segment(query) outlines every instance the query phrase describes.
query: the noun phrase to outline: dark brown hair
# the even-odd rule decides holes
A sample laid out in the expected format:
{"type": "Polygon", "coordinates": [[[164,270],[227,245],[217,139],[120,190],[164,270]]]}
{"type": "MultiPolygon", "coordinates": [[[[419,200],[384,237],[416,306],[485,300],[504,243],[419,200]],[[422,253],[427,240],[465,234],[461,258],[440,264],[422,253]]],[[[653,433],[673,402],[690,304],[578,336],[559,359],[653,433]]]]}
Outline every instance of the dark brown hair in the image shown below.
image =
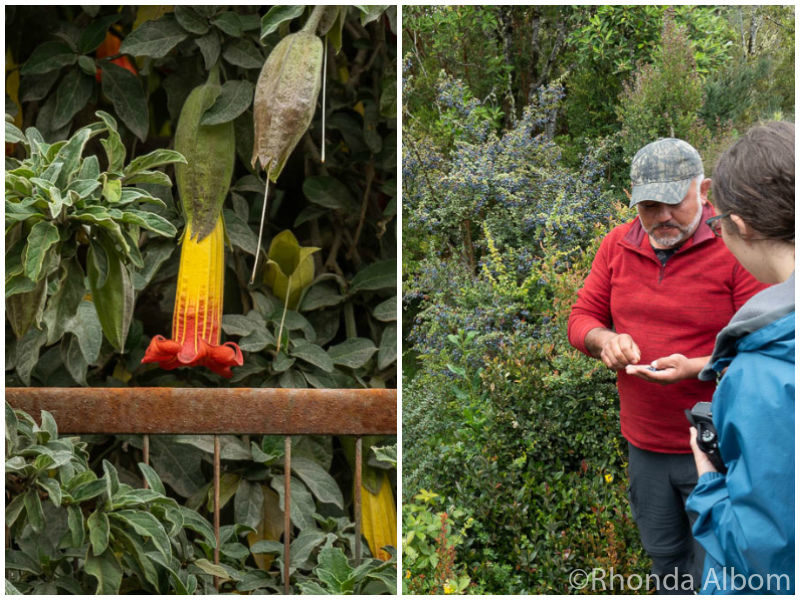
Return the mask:
{"type": "Polygon", "coordinates": [[[792,122],[769,122],[753,127],[721,155],[713,172],[712,191],[714,204],[720,214],[729,213],[737,214],[750,226],[768,239],[794,242],[795,230],[794,206],[795,202],[794,189],[795,154],[794,143],[795,128],[792,122]]]}

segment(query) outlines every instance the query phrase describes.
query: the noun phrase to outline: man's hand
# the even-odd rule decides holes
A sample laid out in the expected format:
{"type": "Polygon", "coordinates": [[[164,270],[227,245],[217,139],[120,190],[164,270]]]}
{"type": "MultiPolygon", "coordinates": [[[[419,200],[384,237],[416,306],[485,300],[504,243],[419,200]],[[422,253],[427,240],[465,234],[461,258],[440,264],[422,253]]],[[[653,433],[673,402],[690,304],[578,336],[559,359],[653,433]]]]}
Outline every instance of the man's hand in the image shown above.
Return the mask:
{"type": "Polygon", "coordinates": [[[709,357],[701,357],[690,359],[680,354],[674,354],[660,358],[647,365],[628,365],[625,369],[627,374],[636,376],[655,383],[668,384],[687,379],[696,378],[707,362],[709,357]]]}
{"type": "Polygon", "coordinates": [[[694,427],[690,427],[690,443],[699,477],[708,472],[718,472],[708,457],[697,445],[697,429],[694,427]]]}
{"type": "Polygon", "coordinates": [[[614,370],[623,370],[628,364],[637,364],[642,356],[638,346],[629,334],[618,334],[612,331],[598,328],[592,330],[587,334],[585,342],[588,349],[608,367],[614,370]]]}

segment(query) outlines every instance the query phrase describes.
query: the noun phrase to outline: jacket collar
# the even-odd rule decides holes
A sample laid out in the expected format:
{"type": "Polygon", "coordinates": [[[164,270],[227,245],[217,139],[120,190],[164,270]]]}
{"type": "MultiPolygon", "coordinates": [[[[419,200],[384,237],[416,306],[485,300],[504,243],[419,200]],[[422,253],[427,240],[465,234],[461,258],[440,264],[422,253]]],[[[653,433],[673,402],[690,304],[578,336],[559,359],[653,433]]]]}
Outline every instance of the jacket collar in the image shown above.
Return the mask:
{"type": "MultiPolygon", "coordinates": [[[[710,227],[704,222],[716,214],[711,204],[704,205],[699,225],[690,239],[682,244],[677,252],[682,252],[709,239],[713,240],[715,237],[710,227]]],[[[638,215],[632,223],[630,228],[623,239],[626,244],[638,250],[651,250],[649,238],[641,223],[638,215]]]]}

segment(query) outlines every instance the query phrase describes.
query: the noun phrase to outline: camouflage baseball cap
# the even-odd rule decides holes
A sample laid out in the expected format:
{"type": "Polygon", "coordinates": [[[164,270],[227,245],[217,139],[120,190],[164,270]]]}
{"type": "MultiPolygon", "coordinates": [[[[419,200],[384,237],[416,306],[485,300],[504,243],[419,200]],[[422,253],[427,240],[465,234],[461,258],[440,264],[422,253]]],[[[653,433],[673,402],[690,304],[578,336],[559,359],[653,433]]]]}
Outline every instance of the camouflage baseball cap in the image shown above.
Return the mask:
{"type": "Polygon", "coordinates": [[[703,173],[702,161],[698,151],[685,141],[674,138],[662,138],[645,146],[636,153],[631,165],[631,174],[632,192],[630,202],[630,208],[643,201],[654,201],[673,205],[681,202],[688,192],[691,181],[703,173]]]}

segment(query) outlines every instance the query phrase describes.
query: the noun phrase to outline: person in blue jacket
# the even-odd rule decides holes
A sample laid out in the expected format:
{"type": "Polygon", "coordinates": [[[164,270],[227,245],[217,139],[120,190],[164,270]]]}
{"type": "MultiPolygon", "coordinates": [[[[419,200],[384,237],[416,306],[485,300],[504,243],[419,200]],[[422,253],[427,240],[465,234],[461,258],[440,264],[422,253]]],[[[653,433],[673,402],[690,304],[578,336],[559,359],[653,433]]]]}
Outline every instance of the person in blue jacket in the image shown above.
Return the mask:
{"type": "Polygon", "coordinates": [[[795,399],[794,218],[794,124],[773,121],[753,128],[720,157],[713,176],[712,193],[719,214],[708,222],[743,266],[759,280],[773,285],[752,297],[718,335],[711,359],[699,376],[703,380],[719,378],[711,409],[726,473],[719,473],[696,443],[696,430],[691,427],[691,442],[699,477],[698,484],[687,500],[687,510],[697,514],[692,533],[707,552],[700,588],[702,593],[794,593],[795,543],[794,514],[794,403],[795,399]]]}

